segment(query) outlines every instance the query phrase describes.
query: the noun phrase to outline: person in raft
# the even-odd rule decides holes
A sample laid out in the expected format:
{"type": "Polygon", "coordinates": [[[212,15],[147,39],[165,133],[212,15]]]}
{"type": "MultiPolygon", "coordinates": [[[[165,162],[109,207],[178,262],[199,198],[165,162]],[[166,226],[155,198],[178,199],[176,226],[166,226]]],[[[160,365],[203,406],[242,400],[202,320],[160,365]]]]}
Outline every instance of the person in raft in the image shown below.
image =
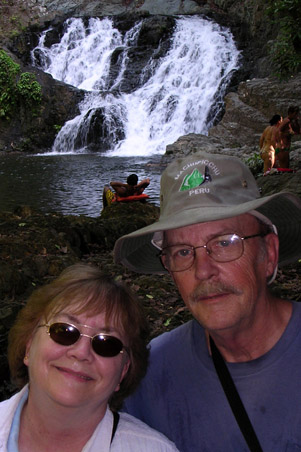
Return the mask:
{"type": "Polygon", "coordinates": [[[148,186],[150,182],[149,178],[144,179],[138,183],[138,177],[136,174],[132,174],[127,177],[126,183],[121,182],[117,181],[111,181],[110,184],[113,189],[115,193],[111,190],[109,186],[105,185],[103,192],[103,206],[105,207],[111,204],[113,200],[117,197],[122,198],[126,198],[135,196],[139,197],[144,191],[148,186]]]}
{"type": "Polygon", "coordinates": [[[167,438],[128,414],[118,412],[124,397],[133,391],[146,371],[148,356],[147,340],[148,329],[141,305],[124,286],[101,273],[98,268],[85,264],[77,264],[64,270],[60,276],[50,284],[36,290],[21,309],[9,334],[8,358],[12,378],[21,390],[9,399],[0,403],[0,452],[7,452],[142,452],[177,452],[176,447],[167,438]]]}
{"type": "Polygon", "coordinates": [[[161,176],[160,219],[154,223],[118,239],[115,245],[115,259],[133,271],[152,274],[169,273],[194,319],[169,332],[164,333],[151,341],[150,362],[147,372],[138,389],[125,402],[125,410],[168,436],[182,452],[245,452],[249,451],[280,452],[301,450],[301,303],[282,298],[269,288],[277,272],[277,265],[296,264],[301,256],[301,199],[295,194],[284,192],[261,196],[253,175],[239,158],[200,151],[170,163],[161,176]]]}

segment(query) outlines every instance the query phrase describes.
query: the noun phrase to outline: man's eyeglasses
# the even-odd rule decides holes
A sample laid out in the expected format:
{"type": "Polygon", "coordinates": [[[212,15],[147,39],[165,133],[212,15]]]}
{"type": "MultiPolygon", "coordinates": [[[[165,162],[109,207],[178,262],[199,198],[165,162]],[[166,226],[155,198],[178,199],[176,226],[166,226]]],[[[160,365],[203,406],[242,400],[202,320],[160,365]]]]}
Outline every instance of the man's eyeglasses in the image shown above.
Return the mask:
{"type": "Polygon", "coordinates": [[[184,244],[171,245],[163,248],[159,256],[163,265],[168,271],[175,272],[179,272],[187,270],[193,265],[196,253],[196,249],[200,248],[204,248],[209,256],[217,262],[231,262],[241,257],[244,251],[244,242],[245,240],[257,237],[265,237],[270,231],[267,232],[241,237],[236,234],[230,234],[220,235],[212,238],[204,245],[195,247],[184,244]]]}
{"type": "MultiPolygon", "coordinates": [[[[90,338],[93,351],[98,355],[104,357],[114,357],[123,352],[124,349],[126,349],[120,339],[114,336],[102,333],[92,336],[81,333],[77,327],[69,323],[63,322],[55,322],[57,323],[39,325],[39,327],[47,327],[47,333],[55,343],[65,346],[69,346],[75,344],[80,338],[82,336],[90,338]]],[[[86,325],[81,325],[88,328],[90,327],[86,325]]]]}

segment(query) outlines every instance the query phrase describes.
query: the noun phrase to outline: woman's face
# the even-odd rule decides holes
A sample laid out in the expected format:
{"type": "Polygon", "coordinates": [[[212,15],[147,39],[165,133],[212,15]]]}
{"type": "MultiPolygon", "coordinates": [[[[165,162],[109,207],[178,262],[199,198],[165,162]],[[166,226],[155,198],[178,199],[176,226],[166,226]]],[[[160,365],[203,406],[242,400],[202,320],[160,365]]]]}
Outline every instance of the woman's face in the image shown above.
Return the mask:
{"type": "MultiPolygon", "coordinates": [[[[55,403],[63,406],[93,410],[97,409],[104,414],[109,398],[114,392],[119,390],[119,386],[127,371],[130,363],[127,352],[120,353],[114,357],[103,357],[98,355],[93,351],[90,337],[81,336],[75,344],[68,346],[64,346],[54,342],[47,333],[47,328],[43,326],[38,328],[28,343],[24,361],[29,371],[30,397],[38,403],[47,402],[55,403]]],[[[69,308],[50,318],[48,324],[56,322],[68,322],[77,327],[82,334],[93,336],[99,333],[105,333],[117,337],[126,347],[128,339],[114,326],[113,322],[106,323],[104,313],[93,316],[82,314],[75,315],[69,308]]]]}

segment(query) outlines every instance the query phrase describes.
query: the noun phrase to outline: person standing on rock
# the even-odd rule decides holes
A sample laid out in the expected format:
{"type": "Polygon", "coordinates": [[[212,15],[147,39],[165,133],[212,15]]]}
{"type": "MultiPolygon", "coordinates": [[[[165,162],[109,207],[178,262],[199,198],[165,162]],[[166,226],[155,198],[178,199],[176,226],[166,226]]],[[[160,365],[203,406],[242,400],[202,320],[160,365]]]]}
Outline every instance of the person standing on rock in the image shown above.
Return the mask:
{"type": "Polygon", "coordinates": [[[160,217],[157,222],[118,239],[114,248],[115,259],[133,271],[156,274],[169,273],[194,319],[179,327],[152,340],[150,346],[150,363],[146,376],[135,393],[126,400],[126,410],[160,431],[175,442],[181,452],[228,452],[257,451],[273,452],[296,451],[301,447],[301,352],[301,303],[283,299],[268,289],[277,272],[277,266],[295,262],[301,257],[301,199],[288,191],[261,197],[255,180],[249,169],[236,157],[199,152],[172,162],[163,173],[161,180],[161,202],[160,217]]]}
{"type": "Polygon", "coordinates": [[[268,175],[275,162],[275,149],[277,146],[277,132],[282,120],[282,116],[275,114],[269,122],[270,126],[266,127],[260,138],[259,147],[260,145],[260,155],[264,163],[264,175],[268,175]]]}
{"type": "Polygon", "coordinates": [[[289,168],[290,164],[290,158],[289,154],[291,149],[291,139],[293,135],[301,133],[301,128],[299,122],[299,112],[300,110],[298,106],[290,106],[288,109],[288,115],[282,122],[279,128],[279,138],[276,149],[276,167],[281,168],[289,168]]]}

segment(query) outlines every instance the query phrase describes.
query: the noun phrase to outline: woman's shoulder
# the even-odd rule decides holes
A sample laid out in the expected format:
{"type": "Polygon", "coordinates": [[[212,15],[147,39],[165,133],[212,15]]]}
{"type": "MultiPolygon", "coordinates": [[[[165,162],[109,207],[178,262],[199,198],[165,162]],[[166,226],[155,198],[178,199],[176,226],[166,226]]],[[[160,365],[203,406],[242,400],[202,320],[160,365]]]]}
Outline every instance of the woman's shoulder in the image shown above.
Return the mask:
{"type": "Polygon", "coordinates": [[[177,452],[178,450],[174,444],[165,436],[161,433],[153,429],[138,419],[127,413],[121,412],[118,427],[116,433],[116,439],[118,438],[121,442],[123,446],[122,451],[128,450],[134,452],[143,450],[145,452],[177,452]]]}

